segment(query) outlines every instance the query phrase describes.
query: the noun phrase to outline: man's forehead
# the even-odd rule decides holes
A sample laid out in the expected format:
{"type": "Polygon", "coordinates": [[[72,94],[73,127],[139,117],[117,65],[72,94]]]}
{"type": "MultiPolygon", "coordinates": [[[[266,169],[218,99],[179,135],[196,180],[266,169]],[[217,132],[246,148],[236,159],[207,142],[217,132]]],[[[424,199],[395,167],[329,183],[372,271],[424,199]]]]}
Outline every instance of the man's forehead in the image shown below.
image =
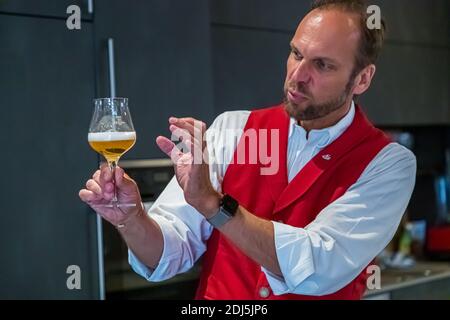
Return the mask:
{"type": "Polygon", "coordinates": [[[356,16],[339,10],[314,10],[307,15],[301,22],[292,41],[293,45],[300,50],[313,50],[323,54],[324,52],[333,53],[344,52],[349,51],[353,52],[356,48],[360,34],[359,28],[356,16]]]}

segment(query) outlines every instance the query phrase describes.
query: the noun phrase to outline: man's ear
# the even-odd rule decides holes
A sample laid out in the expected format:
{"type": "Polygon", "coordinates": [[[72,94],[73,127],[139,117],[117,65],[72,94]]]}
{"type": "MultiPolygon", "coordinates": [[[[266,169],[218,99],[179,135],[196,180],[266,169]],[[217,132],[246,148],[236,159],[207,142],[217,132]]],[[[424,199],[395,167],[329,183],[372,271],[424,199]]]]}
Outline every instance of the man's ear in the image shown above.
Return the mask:
{"type": "Polygon", "coordinates": [[[376,71],[376,66],[373,64],[371,64],[367,66],[362,70],[360,72],[355,79],[354,87],[353,92],[354,95],[360,95],[366,91],[370,86],[371,82],[376,71]]]}

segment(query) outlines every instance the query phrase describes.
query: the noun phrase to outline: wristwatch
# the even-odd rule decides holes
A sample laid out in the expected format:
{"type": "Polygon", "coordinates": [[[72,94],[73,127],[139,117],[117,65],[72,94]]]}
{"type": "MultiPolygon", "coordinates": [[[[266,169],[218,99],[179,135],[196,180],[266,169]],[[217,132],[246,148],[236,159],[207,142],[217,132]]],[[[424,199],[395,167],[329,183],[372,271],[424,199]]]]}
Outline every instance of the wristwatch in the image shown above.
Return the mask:
{"type": "Polygon", "coordinates": [[[220,202],[220,206],[218,211],[215,215],[208,219],[207,218],[208,221],[213,227],[218,228],[220,227],[230,220],[236,213],[239,206],[239,203],[233,198],[229,195],[225,194],[222,198],[220,202]]]}

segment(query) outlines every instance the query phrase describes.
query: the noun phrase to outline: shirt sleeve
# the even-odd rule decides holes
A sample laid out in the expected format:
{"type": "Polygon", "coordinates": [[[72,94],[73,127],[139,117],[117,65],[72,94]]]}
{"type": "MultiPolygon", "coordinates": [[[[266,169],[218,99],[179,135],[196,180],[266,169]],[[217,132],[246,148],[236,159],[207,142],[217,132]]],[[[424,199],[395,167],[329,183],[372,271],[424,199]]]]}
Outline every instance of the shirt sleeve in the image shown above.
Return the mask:
{"type": "Polygon", "coordinates": [[[393,237],[409,202],[415,184],[416,170],[416,158],[409,150],[395,143],[390,143],[370,163],[356,183],[348,189],[345,194],[322,210],[313,222],[304,228],[298,228],[273,221],[274,227],[276,253],[283,277],[275,275],[262,267],[274,294],[279,295],[288,293],[319,296],[334,293],[349,284],[387,245],[393,237]]]}
{"type": "Polygon", "coordinates": [[[162,281],[189,270],[206,249],[206,242],[212,232],[212,228],[205,218],[186,202],[183,195],[183,191],[174,177],[154,204],[150,209],[148,213],[152,219],[158,223],[162,232],[164,245],[162,255],[158,265],[153,271],[144,264],[129,249],[129,262],[134,271],[145,278],[149,281],[162,281]]]}
{"type": "MultiPolygon", "coordinates": [[[[157,222],[162,232],[164,245],[161,259],[155,269],[150,269],[138,259],[132,251],[128,249],[128,257],[129,263],[134,271],[149,281],[162,281],[189,270],[206,250],[206,243],[211,235],[213,228],[202,215],[185,201],[183,191],[174,176],[170,182],[149,210],[148,215],[157,222]]],[[[232,133],[239,134],[246,122],[249,112],[243,111],[223,113],[217,118],[208,130],[206,136],[207,141],[211,183],[216,190],[221,191],[221,183],[227,166],[231,160],[233,154],[229,149],[235,150],[234,140],[226,141],[232,133]]]]}

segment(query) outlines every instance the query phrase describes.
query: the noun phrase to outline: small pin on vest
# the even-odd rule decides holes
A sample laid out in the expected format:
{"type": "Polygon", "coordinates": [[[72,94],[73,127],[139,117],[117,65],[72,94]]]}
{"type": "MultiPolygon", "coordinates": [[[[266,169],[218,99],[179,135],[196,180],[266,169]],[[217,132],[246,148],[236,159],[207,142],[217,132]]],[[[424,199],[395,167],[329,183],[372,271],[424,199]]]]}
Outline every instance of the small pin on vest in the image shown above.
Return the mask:
{"type": "Polygon", "coordinates": [[[322,157],[323,159],[328,161],[332,159],[330,158],[332,158],[330,154],[324,154],[326,155],[322,155],[322,157]]]}

